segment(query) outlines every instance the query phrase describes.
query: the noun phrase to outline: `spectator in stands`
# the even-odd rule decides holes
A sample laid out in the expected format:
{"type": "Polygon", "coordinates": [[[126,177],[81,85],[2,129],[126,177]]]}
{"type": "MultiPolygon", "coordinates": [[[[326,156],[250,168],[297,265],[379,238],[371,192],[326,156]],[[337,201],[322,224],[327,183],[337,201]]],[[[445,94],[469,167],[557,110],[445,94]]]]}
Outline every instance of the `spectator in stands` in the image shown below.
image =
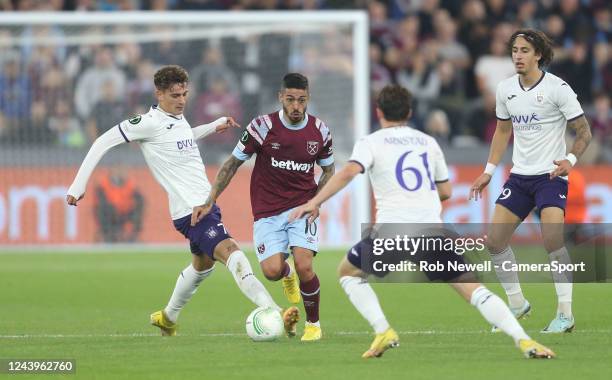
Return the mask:
{"type": "Polygon", "coordinates": [[[439,74],[436,68],[437,49],[435,44],[428,43],[414,55],[410,67],[405,70],[400,71],[397,75],[397,83],[408,89],[413,94],[415,103],[414,108],[413,122],[422,128],[423,121],[429,111],[430,105],[438,96],[440,92],[440,81],[439,74]]]}
{"type": "Polygon", "coordinates": [[[576,93],[580,102],[585,103],[590,103],[592,99],[591,89],[593,74],[593,66],[590,59],[587,43],[576,39],[569,50],[569,56],[565,59],[556,62],[551,65],[550,71],[556,75],[564,79],[576,93]]]}
{"type": "Polygon", "coordinates": [[[3,66],[0,75],[0,136],[13,140],[18,139],[20,129],[24,127],[30,116],[32,101],[32,92],[30,79],[22,69],[22,62],[17,52],[13,52],[12,54],[3,56],[3,66]]]}
{"type": "Polygon", "coordinates": [[[136,181],[132,178],[124,173],[123,169],[115,166],[107,176],[102,177],[95,189],[95,195],[96,199],[95,208],[95,212],[99,230],[98,236],[101,241],[109,243],[120,242],[133,242],[138,240],[138,236],[142,228],[142,220],[144,205],[144,199],[137,187],[136,181]]]}
{"type": "Polygon", "coordinates": [[[155,73],[156,69],[153,63],[147,59],[143,59],[136,65],[136,77],[128,81],[128,108],[138,114],[146,113],[149,107],[156,102],[154,95],[155,88],[153,83],[150,79],[155,73]]]}
{"type": "Polygon", "coordinates": [[[120,100],[116,97],[115,85],[113,81],[109,80],[102,84],[101,98],[94,105],[87,121],[86,128],[88,139],[90,143],[96,140],[102,134],[122,120],[127,111],[126,105],[124,101],[120,100]]]}
{"type": "Polygon", "coordinates": [[[71,148],[81,148],[85,146],[86,142],[86,138],[81,128],[81,122],[73,115],[72,108],[66,100],[60,99],[55,103],[55,107],[52,114],[49,119],[49,126],[50,130],[54,131],[56,135],[56,141],[59,146],[71,148]]]}
{"type": "MultiPolygon", "coordinates": [[[[226,78],[221,76],[210,78],[210,87],[205,91],[199,94],[192,109],[192,114],[189,118],[193,120],[215,120],[225,115],[230,109],[233,116],[239,124],[242,120],[242,108],[239,93],[231,90],[226,78]]],[[[224,157],[224,153],[231,150],[239,136],[239,130],[234,131],[230,130],[225,133],[212,135],[202,142],[206,147],[204,151],[211,157],[224,157]]]]}
{"type": "Polygon", "coordinates": [[[235,93],[239,93],[239,83],[234,72],[230,69],[226,63],[221,49],[217,46],[212,45],[203,51],[201,57],[201,62],[191,69],[190,81],[193,86],[196,93],[206,92],[211,90],[213,80],[220,78],[224,80],[227,87],[230,92],[235,93]]]}
{"type": "Polygon", "coordinates": [[[425,132],[435,138],[439,145],[443,148],[448,147],[450,143],[451,130],[449,121],[448,117],[444,111],[437,109],[430,112],[427,117],[425,124],[425,132]]]}
{"type": "Polygon", "coordinates": [[[459,70],[456,70],[451,62],[443,60],[437,64],[437,74],[440,80],[440,89],[437,98],[433,100],[432,107],[437,108],[445,112],[450,120],[451,134],[453,136],[457,134],[460,122],[462,118],[466,103],[465,86],[465,78],[461,76],[459,70]]]}
{"type": "Polygon", "coordinates": [[[456,23],[451,17],[447,10],[441,9],[434,13],[435,40],[438,48],[438,56],[442,59],[449,61],[453,64],[456,69],[462,72],[470,66],[471,60],[467,48],[457,40],[457,27],[456,23]]]}
{"type": "Polygon", "coordinates": [[[94,106],[102,97],[102,90],[104,83],[109,81],[113,83],[114,93],[115,97],[119,100],[124,100],[126,92],[126,78],[125,73],[116,66],[113,56],[113,51],[107,47],[99,49],[95,54],[95,66],[86,69],[76,82],[76,87],[74,101],[78,115],[83,120],[87,120],[92,112],[94,106]]]}
{"type": "Polygon", "coordinates": [[[607,162],[612,162],[612,111],[610,107],[611,103],[609,93],[600,92],[595,95],[594,100],[594,106],[589,116],[589,122],[592,128],[594,138],[593,140],[598,141],[601,146],[600,157],[601,160],[607,162]]]}

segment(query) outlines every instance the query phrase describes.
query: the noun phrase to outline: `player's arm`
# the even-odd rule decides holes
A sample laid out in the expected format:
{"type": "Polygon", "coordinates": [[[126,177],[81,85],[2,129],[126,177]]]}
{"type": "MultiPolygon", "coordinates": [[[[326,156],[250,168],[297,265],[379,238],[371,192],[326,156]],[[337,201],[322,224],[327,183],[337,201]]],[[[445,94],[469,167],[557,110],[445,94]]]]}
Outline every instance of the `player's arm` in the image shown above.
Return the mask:
{"type": "Polygon", "coordinates": [[[436,183],[436,186],[440,201],[444,201],[451,198],[452,194],[452,186],[449,180],[440,183],[436,183]]]}
{"type": "Polygon", "coordinates": [[[191,129],[196,140],[204,138],[214,133],[223,133],[227,130],[231,128],[240,128],[240,125],[231,117],[222,117],[210,123],[200,125],[191,129]]]}
{"type": "Polygon", "coordinates": [[[335,165],[333,162],[332,164],[325,166],[321,166],[322,172],[321,176],[320,176],[318,184],[317,193],[319,193],[332,177],[334,175],[335,171],[335,165]]]}
{"type": "Polygon", "coordinates": [[[193,208],[191,220],[191,225],[195,226],[202,218],[208,214],[218,198],[231,181],[237,170],[245,161],[231,155],[224,163],[217,174],[213,185],[212,185],[210,193],[206,201],[203,205],[197,206],[193,208]]]}
{"type": "Polygon", "coordinates": [[[576,137],[572,149],[565,159],[561,160],[553,160],[554,164],[558,166],[550,175],[551,179],[558,176],[567,176],[572,168],[588,146],[592,138],[590,127],[585,116],[582,115],[572,120],[568,121],[567,126],[575,131],[576,137]]]}
{"type": "Polygon", "coordinates": [[[484,171],[476,180],[471,187],[469,199],[473,199],[478,200],[479,197],[482,198],[482,192],[491,180],[494,169],[500,163],[505,151],[506,151],[512,132],[512,124],[510,120],[504,120],[498,119],[496,129],[492,140],[487,164],[484,171]]]}
{"type": "Polygon", "coordinates": [[[321,204],[330,198],[341,190],[352,181],[353,178],[364,171],[362,165],[351,160],[342,170],[337,173],[332,175],[328,182],[321,188],[317,195],[305,204],[299,207],[292,212],[289,218],[290,221],[298,219],[309,213],[310,215],[307,222],[312,223],[318,216],[318,210],[321,204]]]}
{"type": "Polygon", "coordinates": [[[84,197],[86,186],[91,175],[96,166],[101,159],[109,150],[118,145],[126,142],[118,127],[113,127],[95,140],[81,165],[73,182],[69,188],[67,193],[66,200],[69,205],[76,206],[78,201],[84,197]]]}

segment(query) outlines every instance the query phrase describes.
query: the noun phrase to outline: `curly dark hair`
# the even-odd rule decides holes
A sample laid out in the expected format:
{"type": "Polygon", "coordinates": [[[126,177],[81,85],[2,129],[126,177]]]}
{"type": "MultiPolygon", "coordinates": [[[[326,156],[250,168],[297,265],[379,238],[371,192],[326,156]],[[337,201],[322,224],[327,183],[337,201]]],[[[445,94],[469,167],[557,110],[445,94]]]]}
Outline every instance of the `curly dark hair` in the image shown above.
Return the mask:
{"type": "Polygon", "coordinates": [[[182,67],[178,65],[170,65],[160,68],[154,75],[154,81],[155,87],[159,90],[165,90],[169,89],[172,85],[176,84],[187,83],[189,80],[187,71],[182,67]]]}
{"type": "Polygon", "coordinates": [[[532,45],[536,53],[542,56],[538,62],[540,68],[548,66],[552,60],[554,55],[553,48],[553,42],[546,34],[541,31],[533,29],[520,29],[513,33],[508,43],[508,49],[511,56],[513,46],[517,37],[523,37],[528,43],[532,45]]]}
{"type": "Polygon", "coordinates": [[[377,99],[377,106],[382,112],[386,121],[406,121],[410,116],[411,111],[412,95],[408,90],[398,85],[386,85],[381,91],[377,99]]]}

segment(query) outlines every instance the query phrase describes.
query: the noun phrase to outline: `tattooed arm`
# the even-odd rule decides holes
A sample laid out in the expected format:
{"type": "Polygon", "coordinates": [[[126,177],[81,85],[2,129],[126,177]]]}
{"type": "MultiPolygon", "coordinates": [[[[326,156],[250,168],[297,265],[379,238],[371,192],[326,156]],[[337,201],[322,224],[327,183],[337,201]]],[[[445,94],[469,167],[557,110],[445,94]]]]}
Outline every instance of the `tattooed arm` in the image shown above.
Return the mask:
{"type": "Polygon", "coordinates": [[[221,194],[230,182],[237,170],[244,162],[232,155],[230,156],[221,167],[216,177],[207,200],[206,200],[205,204],[194,207],[191,219],[191,225],[193,226],[205,216],[209,213],[216,200],[221,194]]]}
{"type": "MultiPolygon", "coordinates": [[[[576,138],[570,153],[571,154],[578,158],[582,155],[590,143],[592,136],[588,122],[585,116],[583,115],[567,123],[567,126],[574,130],[576,133],[576,138]]],[[[555,160],[554,163],[558,167],[551,173],[550,178],[553,178],[559,176],[567,176],[572,167],[572,163],[567,159],[555,160]]]]}
{"type": "Polygon", "coordinates": [[[334,174],[335,170],[335,166],[332,162],[332,164],[327,166],[322,166],[321,168],[323,172],[319,179],[317,191],[318,194],[321,190],[329,180],[334,174]]]}

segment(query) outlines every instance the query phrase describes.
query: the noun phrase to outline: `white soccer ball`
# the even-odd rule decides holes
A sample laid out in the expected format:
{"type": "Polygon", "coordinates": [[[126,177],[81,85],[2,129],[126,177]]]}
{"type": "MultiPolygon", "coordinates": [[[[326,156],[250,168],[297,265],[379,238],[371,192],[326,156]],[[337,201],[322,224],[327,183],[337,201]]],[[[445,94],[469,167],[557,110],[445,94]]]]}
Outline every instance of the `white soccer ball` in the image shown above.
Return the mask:
{"type": "Polygon", "coordinates": [[[247,334],[252,340],[257,342],[266,341],[272,341],[277,339],[283,335],[284,331],[284,325],[282,317],[278,310],[268,307],[258,307],[250,313],[246,320],[246,330],[247,334]]]}

